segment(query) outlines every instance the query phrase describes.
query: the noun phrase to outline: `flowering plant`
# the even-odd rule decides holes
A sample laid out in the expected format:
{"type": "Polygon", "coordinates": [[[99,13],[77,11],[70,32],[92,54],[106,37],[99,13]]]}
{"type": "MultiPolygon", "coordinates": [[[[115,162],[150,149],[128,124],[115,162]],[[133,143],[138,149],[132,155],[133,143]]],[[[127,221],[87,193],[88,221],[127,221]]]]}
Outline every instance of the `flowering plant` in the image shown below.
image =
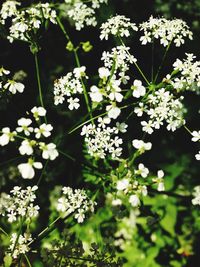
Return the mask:
{"type": "Polygon", "coordinates": [[[114,14],[101,22],[101,12],[111,4],[106,0],[85,1],[77,0],[48,1],[44,3],[33,1],[29,4],[22,1],[8,0],[2,2],[0,13],[0,23],[3,41],[15,50],[15,44],[24,46],[29,49],[29,54],[34,65],[34,75],[20,70],[12,76],[5,63],[0,69],[0,100],[4,103],[1,112],[12,108],[13,101],[19,104],[19,109],[12,112],[12,118],[2,116],[0,134],[0,155],[7,159],[2,161],[2,175],[0,202],[1,260],[2,266],[137,266],[187,266],[195,251],[196,234],[200,233],[199,217],[200,187],[195,178],[200,158],[199,144],[200,138],[199,126],[191,122],[200,113],[198,104],[190,111],[187,102],[188,97],[199,99],[200,87],[200,62],[193,53],[186,51],[185,56],[173,58],[170,64],[166,63],[171,47],[177,49],[193,39],[193,34],[186,22],[181,19],[158,18],[151,16],[144,22],[136,23],[133,18],[114,14]],[[107,46],[100,54],[95,52],[95,40],[79,41],[82,31],[87,33],[87,27],[96,29],[101,47],[107,46]],[[64,62],[56,64],[52,52],[44,61],[45,51],[52,39],[56,39],[58,48],[53,51],[59,55],[59,49],[63,49],[61,58],[71,63],[66,66],[64,62]],[[145,46],[147,50],[151,45],[151,73],[147,76],[148,67],[142,66],[141,53],[145,46]],[[181,134],[191,145],[189,153],[176,152],[177,143],[181,134]],[[162,61],[155,59],[155,52],[164,50],[162,61]],[[139,52],[134,47],[134,42],[138,42],[139,52]],[[179,226],[181,215],[185,218],[179,226]],[[189,228],[192,223],[195,229],[189,228]]]}

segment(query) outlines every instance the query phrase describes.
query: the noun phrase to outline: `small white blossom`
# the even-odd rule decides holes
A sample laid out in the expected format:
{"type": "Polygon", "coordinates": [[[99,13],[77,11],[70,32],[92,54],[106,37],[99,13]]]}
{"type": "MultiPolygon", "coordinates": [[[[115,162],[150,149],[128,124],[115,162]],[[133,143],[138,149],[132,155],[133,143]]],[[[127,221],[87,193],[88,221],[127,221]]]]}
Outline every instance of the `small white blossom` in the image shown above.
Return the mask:
{"type": "Polygon", "coordinates": [[[21,235],[20,233],[19,238],[17,233],[13,233],[10,240],[11,243],[9,247],[10,252],[11,250],[12,256],[15,260],[19,255],[24,254],[26,254],[30,249],[28,245],[33,239],[30,233],[24,233],[24,235],[21,235]]]}
{"type": "Polygon", "coordinates": [[[24,132],[25,135],[29,136],[32,131],[33,133],[33,127],[28,127],[32,124],[32,120],[28,118],[29,119],[25,118],[22,118],[18,120],[18,125],[21,127],[17,127],[16,130],[18,132],[24,132]]]}
{"type": "Polygon", "coordinates": [[[103,96],[100,90],[97,86],[93,85],[90,89],[90,93],[89,94],[91,98],[92,101],[95,102],[99,103],[100,102],[103,100],[103,96]]]}
{"type": "Polygon", "coordinates": [[[8,80],[8,81],[4,86],[4,88],[9,90],[12,94],[16,94],[17,92],[22,93],[24,90],[24,86],[25,88],[24,84],[23,84],[19,82],[17,82],[13,80],[8,80]]]}
{"type": "Polygon", "coordinates": [[[40,144],[40,148],[42,151],[42,157],[45,159],[55,160],[58,156],[59,154],[56,148],[56,145],[54,143],[46,144],[42,142],[40,144]]]}
{"type": "Polygon", "coordinates": [[[193,131],[192,134],[193,138],[192,136],[192,141],[195,142],[200,141],[200,131],[193,131]]]}
{"type": "Polygon", "coordinates": [[[23,163],[18,165],[18,169],[20,173],[22,176],[22,178],[27,179],[31,179],[35,176],[35,172],[34,168],[38,169],[42,169],[43,166],[42,163],[38,162],[36,162],[32,159],[30,158],[27,163],[23,163]]]}
{"type": "Polygon", "coordinates": [[[140,204],[140,200],[138,196],[136,195],[131,195],[129,198],[129,203],[134,207],[138,207],[140,204]]]}
{"type": "Polygon", "coordinates": [[[200,186],[197,186],[195,187],[194,188],[193,194],[194,198],[192,200],[192,204],[195,205],[200,205],[200,186]]]}
{"type": "Polygon", "coordinates": [[[122,191],[128,188],[129,184],[129,180],[125,178],[121,180],[120,179],[117,183],[117,187],[116,185],[117,190],[121,191],[122,189],[122,191]]]}
{"type": "Polygon", "coordinates": [[[110,105],[109,104],[106,108],[106,111],[108,111],[108,117],[112,119],[116,119],[120,114],[121,112],[120,108],[119,108],[114,104],[110,105]]]}
{"type": "Polygon", "coordinates": [[[199,150],[198,154],[195,155],[196,160],[200,160],[200,152],[199,150]]]}
{"type": "Polygon", "coordinates": [[[107,79],[110,75],[110,70],[108,68],[102,67],[98,69],[99,77],[102,79],[106,79],[107,81],[107,79]]]}
{"type": "Polygon", "coordinates": [[[148,168],[145,167],[144,164],[140,163],[138,166],[138,170],[135,170],[135,174],[140,175],[144,178],[146,178],[148,176],[149,172],[148,168]]]}
{"type": "Polygon", "coordinates": [[[3,146],[7,145],[10,141],[14,141],[14,138],[16,134],[15,130],[14,132],[11,132],[9,127],[5,127],[1,130],[2,134],[0,137],[0,145],[3,146]]]}
{"type": "Polygon", "coordinates": [[[53,128],[51,124],[47,124],[43,123],[43,124],[38,127],[40,128],[35,128],[34,131],[35,133],[35,137],[38,139],[42,137],[40,136],[43,136],[47,138],[48,137],[51,135],[51,130],[52,132],[53,128]]]}
{"type": "Polygon", "coordinates": [[[33,107],[31,110],[32,113],[36,121],[38,121],[40,117],[42,117],[46,116],[46,110],[42,107],[33,107]]]}
{"type": "Polygon", "coordinates": [[[146,88],[143,86],[141,81],[139,80],[135,80],[133,86],[131,88],[133,91],[132,95],[134,96],[132,97],[140,98],[140,97],[145,95],[146,93],[146,88]]]}
{"type": "Polygon", "coordinates": [[[67,102],[69,103],[68,107],[70,110],[77,109],[80,107],[79,100],[78,98],[74,98],[74,100],[72,97],[68,99],[67,102]]]}
{"type": "Polygon", "coordinates": [[[152,143],[148,142],[146,143],[142,140],[134,139],[132,142],[133,147],[134,147],[140,151],[140,153],[142,153],[148,150],[151,150],[152,146],[152,143]]]}
{"type": "Polygon", "coordinates": [[[19,146],[19,151],[21,155],[32,155],[33,153],[33,147],[36,143],[36,142],[32,140],[33,141],[25,140],[23,141],[22,142],[20,148],[19,146]]]}

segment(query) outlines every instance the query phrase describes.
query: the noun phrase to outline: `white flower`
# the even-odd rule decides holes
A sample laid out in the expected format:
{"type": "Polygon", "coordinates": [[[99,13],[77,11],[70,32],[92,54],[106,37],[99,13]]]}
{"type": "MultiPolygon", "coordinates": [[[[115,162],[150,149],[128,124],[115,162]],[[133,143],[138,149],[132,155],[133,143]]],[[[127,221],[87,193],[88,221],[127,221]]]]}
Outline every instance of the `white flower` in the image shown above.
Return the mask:
{"type": "Polygon", "coordinates": [[[153,132],[153,125],[152,121],[146,122],[147,121],[142,121],[141,124],[143,126],[142,129],[144,131],[148,133],[148,134],[152,134],[153,132]]]}
{"type": "Polygon", "coordinates": [[[31,125],[32,121],[31,119],[23,118],[22,118],[18,120],[18,125],[21,127],[17,127],[16,130],[18,132],[24,132],[25,135],[29,136],[31,131],[32,132],[33,132],[33,128],[28,126],[31,125]]]}
{"type": "Polygon", "coordinates": [[[113,105],[109,105],[106,107],[106,111],[108,111],[108,117],[112,119],[116,119],[120,114],[121,112],[120,107],[119,109],[116,105],[112,104],[113,105]]]}
{"type": "Polygon", "coordinates": [[[129,126],[125,123],[121,123],[117,122],[116,125],[117,130],[118,130],[122,133],[123,133],[127,132],[127,127],[129,126]]]}
{"type": "Polygon", "coordinates": [[[122,201],[119,199],[113,199],[112,202],[112,206],[118,206],[122,205],[122,201]]]}
{"type": "Polygon", "coordinates": [[[116,185],[117,190],[119,190],[119,191],[127,189],[129,185],[129,180],[125,178],[121,180],[120,179],[117,183],[117,187],[116,185]]]}
{"type": "Polygon", "coordinates": [[[129,203],[134,207],[138,207],[140,205],[140,201],[137,195],[131,195],[129,198],[129,203]]]}
{"type": "Polygon", "coordinates": [[[121,92],[121,88],[119,87],[120,83],[120,81],[118,80],[112,80],[110,84],[108,85],[107,90],[111,92],[110,93],[109,96],[108,96],[111,101],[112,101],[116,100],[117,102],[121,102],[123,98],[123,95],[119,92],[121,92]]]}
{"type": "Polygon", "coordinates": [[[23,140],[25,141],[22,141],[20,148],[19,146],[19,151],[21,155],[29,155],[33,154],[33,146],[37,143],[33,140],[31,141],[27,140],[23,140]]]}
{"type": "Polygon", "coordinates": [[[2,67],[0,69],[0,77],[4,76],[2,75],[6,75],[10,74],[10,71],[5,69],[2,67]]]}
{"type": "Polygon", "coordinates": [[[101,102],[103,100],[103,96],[98,87],[93,85],[90,89],[90,93],[89,94],[91,98],[92,101],[95,102],[101,102]]]}
{"type": "Polygon", "coordinates": [[[158,170],[157,175],[157,177],[152,179],[153,182],[157,183],[157,190],[159,191],[163,191],[165,190],[164,179],[163,181],[164,174],[163,170],[158,170]]]}
{"type": "Polygon", "coordinates": [[[10,132],[10,128],[9,127],[5,127],[0,131],[3,133],[0,137],[0,145],[3,146],[7,145],[9,142],[10,141],[14,141],[14,137],[16,134],[15,130],[14,132],[10,132]]]}
{"type": "Polygon", "coordinates": [[[196,160],[200,160],[200,152],[199,150],[198,154],[195,155],[196,160]]]}
{"type": "Polygon", "coordinates": [[[192,204],[195,205],[200,205],[200,186],[197,186],[195,187],[194,188],[193,194],[194,198],[192,200],[192,204]]]}
{"type": "Polygon", "coordinates": [[[192,134],[193,138],[192,136],[192,141],[195,142],[200,141],[200,131],[193,131],[192,134]]]}
{"type": "Polygon", "coordinates": [[[79,100],[78,98],[74,98],[74,100],[72,97],[68,99],[67,102],[69,103],[68,107],[70,110],[77,109],[80,107],[79,100]]]}
{"type": "Polygon", "coordinates": [[[57,158],[59,154],[58,153],[58,152],[56,148],[56,145],[54,143],[50,143],[46,145],[45,143],[41,142],[40,144],[40,148],[43,152],[42,153],[42,157],[45,159],[55,160],[56,156],[57,158]]]}
{"type": "Polygon", "coordinates": [[[52,132],[53,128],[51,124],[47,124],[43,123],[43,124],[38,127],[40,128],[36,128],[34,129],[35,135],[35,136],[38,140],[41,136],[48,137],[51,135],[51,130],[52,132]]]}
{"type": "Polygon", "coordinates": [[[140,151],[142,153],[147,150],[151,150],[152,146],[152,143],[148,142],[146,143],[142,140],[134,139],[132,142],[133,147],[134,147],[140,151]]]}
{"type": "Polygon", "coordinates": [[[73,70],[73,72],[76,78],[78,78],[78,79],[84,76],[85,76],[86,67],[84,66],[80,66],[82,67],[78,67],[73,70]]]}
{"type": "Polygon", "coordinates": [[[42,169],[43,166],[42,163],[38,162],[34,162],[34,160],[30,158],[27,163],[23,163],[18,165],[18,167],[19,171],[24,179],[32,179],[35,175],[35,173],[34,168],[38,169],[42,169]]]}
{"type": "Polygon", "coordinates": [[[102,79],[107,79],[110,75],[110,70],[108,68],[102,67],[98,69],[99,77],[102,79]]]}
{"type": "Polygon", "coordinates": [[[149,172],[148,168],[145,167],[144,164],[140,163],[138,166],[138,170],[135,170],[135,172],[137,175],[141,175],[144,179],[145,178],[148,176],[149,172]]]}
{"type": "Polygon", "coordinates": [[[131,88],[133,91],[132,95],[134,95],[132,96],[138,98],[145,95],[146,94],[146,90],[144,86],[143,86],[141,81],[139,80],[135,80],[133,86],[131,88]]]}
{"type": "Polygon", "coordinates": [[[4,86],[4,88],[9,90],[12,94],[16,94],[16,92],[22,93],[24,91],[24,87],[25,87],[22,83],[14,81],[15,80],[8,80],[8,81],[4,86]]]}
{"type": "Polygon", "coordinates": [[[43,117],[46,116],[46,110],[42,107],[34,107],[31,109],[31,113],[32,112],[35,119],[37,122],[39,119],[39,117],[43,117]]]}

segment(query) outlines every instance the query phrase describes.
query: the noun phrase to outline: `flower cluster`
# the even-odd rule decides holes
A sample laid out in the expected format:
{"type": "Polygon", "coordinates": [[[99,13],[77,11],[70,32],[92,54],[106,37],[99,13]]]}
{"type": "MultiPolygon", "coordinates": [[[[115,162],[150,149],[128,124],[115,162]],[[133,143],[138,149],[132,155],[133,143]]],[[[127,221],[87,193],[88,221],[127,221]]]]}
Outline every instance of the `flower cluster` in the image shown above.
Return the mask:
{"type": "Polygon", "coordinates": [[[25,9],[17,10],[17,6],[21,5],[17,2],[13,1],[8,1],[4,3],[0,12],[1,17],[0,19],[4,25],[8,17],[9,18],[12,17],[12,24],[9,29],[9,34],[8,38],[10,42],[13,42],[13,40],[17,39],[25,41],[30,41],[30,32],[35,32],[39,30],[45,21],[49,21],[55,24],[56,24],[56,11],[52,9],[49,3],[39,3],[33,6],[29,7],[25,9]]]}
{"type": "Polygon", "coordinates": [[[200,186],[197,186],[195,187],[194,188],[193,194],[194,198],[192,200],[192,204],[195,205],[200,205],[200,186]]]}
{"type": "Polygon", "coordinates": [[[124,17],[126,16],[121,15],[117,15],[117,16],[112,17],[109,19],[104,23],[102,25],[100,28],[101,30],[100,38],[101,40],[105,39],[108,40],[108,37],[110,34],[115,36],[126,37],[130,36],[130,32],[129,29],[134,30],[132,31],[137,31],[138,29],[135,23],[131,23],[129,18],[124,17]]]}
{"type": "Polygon", "coordinates": [[[145,113],[149,116],[149,120],[147,121],[142,121],[141,124],[143,127],[142,129],[149,134],[153,133],[154,129],[159,129],[163,124],[165,121],[167,124],[167,130],[172,131],[174,131],[185,123],[183,116],[185,110],[183,104],[180,102],[183,100],[183,96],[180,97],[176,99],[175,100],[174,95],[167,91],[163,88],[162,88],[155,92],[156,93],[149,94],[147,98],[145,103],[141,102],[138,107],[134,108],[135,113],[140,117],[145,113]]]}
{"type": "Polygon", "coordinates": [[[44,159],[54,160],[58,156],[58,152],[54,143],[50,143],[46,144],[45,142],[38,140],[41,139],[46,138],[50,136],[53,129],[53,127],[49,124],[44,123],[40,123],[40,118],[46,116],[46,110],[42,107],[35,107],[30,110],[33,116],[38,125],[34,128],[32,125],[33,121],[29,118],[20,118],[18,121],[18,126],[15,131],[10,131],[10,127],[4,127],[1,131],[2,135],[0,137],[0,145],[3,146],[7,145],[11,140],[12,142],[18,139],[22,139],[21,145],[19,147],[19,152],[21,155],[25,155],[29,156],[27,163],[23,163],[18,165],[19,171],[23,178],[28,179],[32,179],[35,174],[34,168],[38,169],[42,169],[43,166],[41,162],[35,161],[34,154],[34,149],[38,148],[42,155],[43,160],[44,159]],[[33,139],[30,135],[34,135],[33,139]],[[38,124],[39,121],[39,126],[38,124]]]}
{"type": "Polygon", "coordinates": [[[121,111],[117,104],[123,101],[124,96],[123,96],[121,87],[124,82],[125,85],[130,78],[126,73],[129,69],[129,65],[137,60],[129,52],[130,48],[122,46],[118,46],[113,48],[111,52],[104,51],[101,58],[105,65],[98,70],[100,79],[98,86],[95,85],[91,86],[89,94],[93,103],[97,104],[103,102],[108,103],[106,107],[106,111],[108,112],[108,117],[112,119],[116,119],[119,115],[121,111]]]}
{"type": "Polygon", "coordinates": [[[9,18],[10,18],[16,15],[17,13],[17,6],[20,6],[20,3],[16,1],[12,0],[10,1],[9,0],[5,1],[2,5],[2,7],[0,11],[0,22],[1,24],[5,24],[6,19],[9,18]]]}
{"type": "Polygon", "coordinates": [[[95,15],[95,9],[99,8],[101,3],[107,3],[107,0],[97,0],[91,1],[91,7],[79,0],[74,1],[70,0],[65,0],[65,2],[68,6],[69,5],[67,13],[69,17],[73,22],[75,25],[76,30],[80,31],[85,25],[90,26],[96,26],[97,24],[96,18],[95,15]]]}
{"type": "Polygon", "coordinates": [[[186,53],[186,59],[183,60],[177,59],[173,65],[174,69],[174,72],[178,74],[178,77],[174,77],[170,75],[167,75],[167,80],[177,91],[188,90],[200,93],[200,61],[194,61],[196,57],[192,54],[190,54],[186,53]]]}
{"type": "Polygon", "coordinates": [[[35,186],[31,187],[29,186],[25,189],[20,188],[22,187],[16,186],[10,191],[10,194],[3,194],[0,199],[1,204],[0,209],[0,214],[3,216],[7,217],[9,223],[10,222],[11,223],[16,221],[20,218],[25,217],[26,221],[30,221],[38,215],[39,206],[37,205],[34,206],[34,202],[36,197],[35,192],[38,188],[39,187],[35,186]]]}
{"type": "Polygon", "coordinates": [[[127,125],[124,123],[121,124],[117,123],[115,127],[111,127],[107,125],[111,122],[109,118],[105,117],[106,118],[100,118],[98,119],[98,123],[97,125],[93,124],[84,125],[82,129],[81,136],[85,136],[85,140],[88,152],[91,156],[103,159],[107,156],[105,155],[110,155],[113,159],[117,159],[122,154],[122,150],[121,146],[123,142],[123,140],[117,136],[117,134],[126,132],[127,125]]]}
{"type": "Polygon", "coordinates": [[[18,92],[21,93],[23,93],[25,87],[24,84],[18,81],[16,81],[15,77],[11,79],[7,79],[9,78],[7,77],[10,73],[10,71],[5,69],[6,68],[2,67],[0,69],[0,91],[3,92],[7,91],[7,89],[10,93],[15,94],[18,92]]]}
{"type": "Polygon", "coordinates": [[[20,233],[19,237],[17,233],[13,233],[10,240],[11,244],[9,247],[9,249],[11,252],[13,258],[16,259],[21,254],[25,254],[30,250],[29,245],[29,243],[33,240],[31,234],[29,233],[24,233],[22,236],[20,233]]]}
{"type": "Polygon", "coordinates": [[[54,104],[56,105],[64,103],[65,97],[68,97],[67,102],[68,102],[68,106],[69,110],[78,109],[80,105],[79,102],[79,98],[76,97],[74,98],[71,96],[81,94],[83,93],[83,86],[82,79],[83,77],[87,78],[85,71],[86,71],[86,66],[82,66],[82,67],[73,69],[73,72],[70,72],[66,75],[58,79],[54,82],[54,104]]]}
{"type": "Polygon", "coordinates": [[[57,210],[65,214],[65,216],[74,213],[74,218],[78,221],[76,222],[81,223],[84,221],[86,213],[90,212],[94,212],[94,207],[96,204],[95,202],[89,199],[85,191],[83,190],[77,189],[73,189],[69,187],[63,187],[62,189],[63,193],[62,197],[58,199],[57,210]]]}
{"type": "Polygon", "coordinates": [[[185,21],[178,19],[169,20],[162,17],[163,18],[155,18],[151,16],[148,21],[144,22],[145,23],[140,24],[140,30],[144,32],[144,34],[140,39],[141,42],[144,46],[145,44],[153,42],[154,39],[158,39],[160,40],[160,44],[166,47],[167,46],[172,42],[178,47],[185,43],[185,38],[193,39],[192,38],[193,35],[185,21]]]}
{"type": "Polygon", "coordinates": [[[117,75],[118,73],[120,81],[126,84],[127,80],[129,80],[129,77],[124,74],[129,70],[129,64],[131,64],[137,61],[135,57],[131,55],[129,51],[130,49],[129,47],[123,46],[116,46],[118,47],[114,47],[111,52],[107,52],[105,51],[103,52],[101,60],[104,62],[104,66],[110,70],[111,71],[112,69],[113,75],[117,75]]]}
{"type": "MultiPolygon", "coordinates": [[[[145,167],[143,163],[139,163],[138,167],[134,169],[134,171],[128,169],[126,175],[121,179],[116,182],[115,190],[117,190],[116,194],[112,196],[107,196],[112,199],[112,205],[115,206],[119,206],[123,204],[127,205],[126,204],[126,201],[128,201],[129,205],[136,208],[140,206],[142,196],[147,196],[148,192],[147,183],[147,177],[149,176],[149,172],[148,168],[145,167]]],[[[164,191],[164,182],[163,178],[165,173],[161,170],[159,170],[156,177],[150,178],[150,179],[152,183],[157,185],[157,190],[160,191],[164,191]]]]}

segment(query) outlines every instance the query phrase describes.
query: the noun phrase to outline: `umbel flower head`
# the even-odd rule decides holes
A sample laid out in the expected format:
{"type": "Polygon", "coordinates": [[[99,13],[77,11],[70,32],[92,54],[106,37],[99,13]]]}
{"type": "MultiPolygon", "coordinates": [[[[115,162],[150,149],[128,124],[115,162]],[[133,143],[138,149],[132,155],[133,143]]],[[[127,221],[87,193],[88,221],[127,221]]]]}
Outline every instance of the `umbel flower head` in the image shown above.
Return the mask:
{"type": "Polygon", "coordinates": [[[184,44],[186,38],[192,39],[193,35],[185,21],[184,21],[180,19],[175,19],[169,20],[162,17],[163,18],[155,18],[151,16],[148,21],[144,22],[140,25],[140,31],[144,31],[144,35],[140,38],[140,40],[143,45],[153,42],[154,39],[158,39],[160,40],[160,44],[164,46],[165,47],[169,45],[172,42],[178,47],[184,44]]]}
{"type": "Polygon", "coordinates": [[[90,212],[94,212],[94,207],[96,204],[95,202],[89,199],[85,191],[83,190],[77,189],[73,190],[72,188],[68,187],[63,187],[62,189],[63,193],[62,197],[58,199],[57,210],[63,213],[64,213],[65,216],[74,213],[74,218],[79,222],[77,223],[81,223],[84,221],[86,213],[90,212]]]}
{"type": "Polygon", "coordinates": [[[137,32],[138,28],[135,23],[131,23],[129,18],[124,17],[126,16],[121,15],[117,15],[113,17],[112,17],[102,24],[100,28],[101,30],[100,38],[101,40],[105,39],[108,40],[108,36],[111,35],[123,37],[125,36],[126,37],[130,36],[130,32],[129,29],[130,29],[137,32]]]}
{"type": "Polygon", "coordinates": [[[25,216],[26,220],[26,221],[30,221],[38,215],[39,206],[38,205],[34,205],[34,202],[36,198],[35,192],[37,191],[38,187],[36,186],[30,187],[29,185],[25,190],[18,186],[15,186],[10,192],[10,194],[2,194],[0,198],[0,215],[6,217],[9,223],[10,222],[11,223],[16,221],[25,216]]]}

